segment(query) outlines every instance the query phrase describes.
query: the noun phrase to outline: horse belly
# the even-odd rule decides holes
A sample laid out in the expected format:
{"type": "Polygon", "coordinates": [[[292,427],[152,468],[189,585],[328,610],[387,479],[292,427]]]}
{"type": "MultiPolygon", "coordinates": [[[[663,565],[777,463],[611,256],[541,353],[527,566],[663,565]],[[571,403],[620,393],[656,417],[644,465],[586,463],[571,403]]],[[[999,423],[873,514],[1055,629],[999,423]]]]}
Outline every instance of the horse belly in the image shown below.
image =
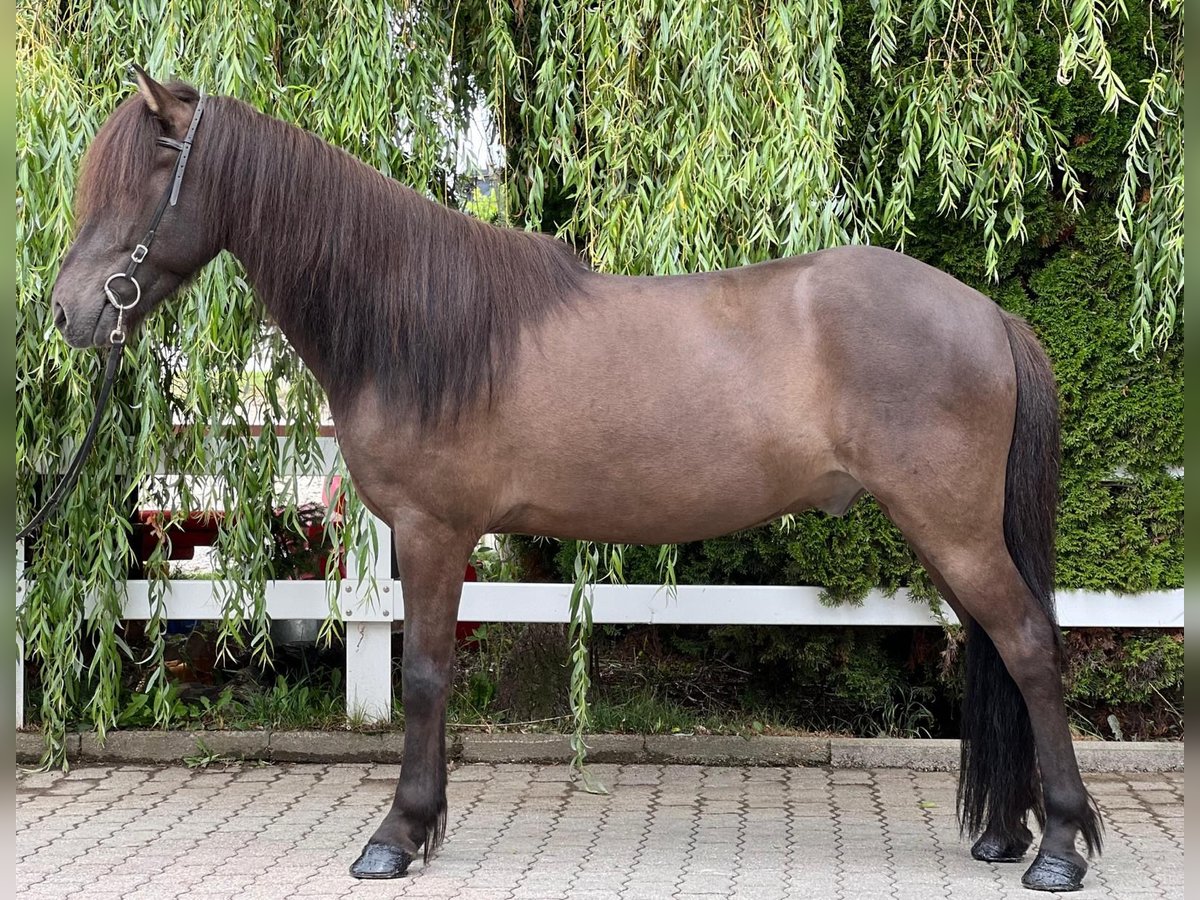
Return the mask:
{"type": "Polygon", "coordinates": [[[858,492],[836,459],[830,435],[825,374],[812,368],[811,335],[800,326],[790,287],[795,277],[787,266],[760,275],[770,280],[751,293],[729,276],[638,281],[627,295],[618,290],[604,303],[582,304],[577,314],[549,323],[523,356],[496,450],[509,469],[498,530],[631,543],[665,543],[707,538],[749,527],[801,508],[816,507],[841,511],[858,492]]]}
{"type": "Polygon", "coordinates": [[[681,449],[673,439],[660,445],[626,442],[615,437],[597,448],[600,454],[576,447],[525,470],[528,474],[509,485],[511,502],[495,530],[580,539],[634,543],[675,543],[715,537],[766,522],[788,513],[816,507],[840,515],[860,492],[862,487],[837,467],[829,454],[809,452],[781,452],[778,448],[751,446],[741,441],[720,447],[698,440],[681,449]]]}

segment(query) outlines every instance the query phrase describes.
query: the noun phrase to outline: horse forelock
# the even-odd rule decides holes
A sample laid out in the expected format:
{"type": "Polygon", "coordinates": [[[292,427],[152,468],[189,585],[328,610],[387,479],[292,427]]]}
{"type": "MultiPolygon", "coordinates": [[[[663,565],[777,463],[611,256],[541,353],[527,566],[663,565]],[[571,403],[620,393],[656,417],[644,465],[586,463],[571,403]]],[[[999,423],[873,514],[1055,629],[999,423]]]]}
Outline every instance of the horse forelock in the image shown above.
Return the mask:
{"type": "MultiPolygon", "coordinates": [[[[151,111],[142,95],[136,92],[118,106],[99,130],[84,156],[77,184],[75,198],[75,220],[78,227],[100,211],[124,217],[136,214],[144,205],[158,149],[155,141],[166,134],[165,126],[151,111]]],[[[192,103],[199,97],[194,87],[181,82],[173,82],[166,86],[181,99],[192,103]]]]}

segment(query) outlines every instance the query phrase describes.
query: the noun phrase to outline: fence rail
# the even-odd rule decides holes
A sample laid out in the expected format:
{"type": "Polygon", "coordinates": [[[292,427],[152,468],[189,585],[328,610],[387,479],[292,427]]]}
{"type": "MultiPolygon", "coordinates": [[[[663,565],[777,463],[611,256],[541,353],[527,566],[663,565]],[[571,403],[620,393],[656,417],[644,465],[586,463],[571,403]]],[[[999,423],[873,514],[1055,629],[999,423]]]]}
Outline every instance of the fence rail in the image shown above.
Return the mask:
{"type": "MultiPolygon", "coordinates": [[[[692,624],[922,626],[939,624],[939,615],[952,622],[957,620],[947,606],[936,613],[925,603],[872,591],[861,605],[824,605],[819,587],[791,586],[680,586],[674,594],[657,585],[599,585],[594,588],[593,621],[614,624],[692,624]]],[[[378,591],[370,592],[357,579],[343,579],[335,610],[346,626],[346,710],[370,721],[389,722],[393,705],[391,643],[392,624],[403,620],[403,596],[400,582],[391,578],[390,531],[385,524],[371,516],[379,554],[367,562],[378,591]]],[[[1184,590],[1177,589],[1134,595],[1069,590],[1058,592],[1059,620],[1064,627],[1184,628],[1184,590]]],[[[465,583],[458,618],[469,622],[567,622],[571,584],[465,583]]],[[[320,580],[269,581],[265,597],[267,613],[274,620],[325,619],[332,611],[326,583],[320,580]]],[[[170,580],[163,601],[165,618],[177,620],[210,620],[222,618],[222,584],[218,580],[170,580]]],[[[152,616],[148,581],[130,580],[126,582],[125,619],[146,619],[152,616]]],[[[23,646],[18,633],[16,671],[16,726],[24,723],[23,646]]],[[[17,544],[17,604],[22,602],[27,585],[22,569],[23,547],[17,544]]],[[[336,448],[331,438],[321,438],[326,473],[333,471],[336,448]]],[[[347,571],[362,571],[353,559],[348,559],[347,571]]]]}
{"type": "MultiPolygon", "coordinates": [[[[601,585],[593,589],[594,622],[617,624],[737,624],[778,625],[923,626],[938,624],[938,615],[925,603],[872,591],[861,605],[823,605],[820,588],[797,586],[680,586],[673,595],[659,585],[601,585]]],[[[392,625],[405,617],[400,581],[378,576],[373,595],[357,580],[344,578],[337,598],[337,614],[346,626],[346,709],[368,721],[388,722],[393,705],[391,642],[392,625]]],[[[1066,627],[1183,628],[1184,619],[1183,589],[1127,596],[1087,591],[1063,591],[1058,594],[1059,621],[1066,627]]],[[[462,621],[495,622],[566,622],[571,584],[465,583],[458,617],[462,621]]],[[[265,597],[267,613],[273,620],[324,619],[332,612],[325,581],[269,581],[265,597]]],[[[177,620],[210,620],[222,618],[221,582],[209,580],[171,580],[163,600],[165,617],[177,620]]],[[[125,619],[148,619],[152,614],[148,580],[126,581],[125,619]]],[[[16,725],[21,728],[24,718],[23,662],[18,639],[16,725]]],[[[953,623],[954,613],[944,606],[939,613],[953,623]]],[[[18,578],[18,603],[27,585],[18,578]]],[[[381,548],[387,548],[386,534],[381,534],[381,548]]]]}

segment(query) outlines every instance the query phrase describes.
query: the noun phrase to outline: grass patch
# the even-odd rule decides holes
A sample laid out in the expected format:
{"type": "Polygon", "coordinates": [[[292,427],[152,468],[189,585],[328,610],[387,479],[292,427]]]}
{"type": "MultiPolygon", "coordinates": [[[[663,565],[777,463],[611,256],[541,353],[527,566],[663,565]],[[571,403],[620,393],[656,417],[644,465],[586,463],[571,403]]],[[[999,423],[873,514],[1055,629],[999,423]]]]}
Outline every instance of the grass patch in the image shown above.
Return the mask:
{"type": "MultiPolygon", "coordinates": [[[[935,634],[913,629],[874,635],[814,629],[784,633],[688,627],[601,626],[596,629],[592,658],[591,729],[594,733],[765,735],[817,734],[868,737],[954,737],[957,725],[957,673],[941,664],[953,646],[935,634]]],[[[399,634],[396,639],[393,680],[396,690],[392,722],[381,726],[346,715],[343,647],[276,647],[275,668],[264,671],[250,664],[249,654],[217,660],[214,625],[205,622],[187,634],[169,636],[165,664],[170,687],[159,699],[144,690],[150,671],[127,661],[114,724],[119,728],[338,730],[402,730],[404,725],[399,634]]],[[[1129,740],[1182,737],[1182,711],[1170,686],[1180,677],[1182,642],[1175,636],[1068,632],[1072,661],[1066,678],[1073,731],[1080,737],[1129,740]],[[1100,677],[1119,664],[1125,666],[1123,682],[1100,677]],[[1134,705],[1127,699],[1135,687],[1142,691],[1134,705]]],[[[447,709],[447,726],[463,730],[570,733],[571,717],[562,715],[529,721],[517,719],[497,703],[500,674],[522,626],[489,623],[459,645],[457,670],[447,709]]],[[[30,724],[38,724],[41,693],[36,668],[27,663],[30,724]]],[[[124,634],[134,660],[147,658],[147,646],[130,627],[124,634]]],[[[92,727],[82,708],[71,717],[75,728],[92,727]]]]}

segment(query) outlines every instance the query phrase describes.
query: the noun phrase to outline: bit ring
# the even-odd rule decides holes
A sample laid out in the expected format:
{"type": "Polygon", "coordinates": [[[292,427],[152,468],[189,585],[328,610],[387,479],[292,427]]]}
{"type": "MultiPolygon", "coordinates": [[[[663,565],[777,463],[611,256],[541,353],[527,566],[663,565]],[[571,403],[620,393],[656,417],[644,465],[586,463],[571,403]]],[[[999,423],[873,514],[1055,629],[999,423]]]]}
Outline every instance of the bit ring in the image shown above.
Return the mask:
{"type": "Polygon", "coordinates": [[[131,275],[121,272],[110,275],[104,283],[104,291],[109,302],[117,309],[121,311],[127,310],[133,308],[140,302],[141,294],[141,290],[139,282],[131,275]],[[125,278],[133,284],[135,289],[135,295],[132,301],[126,304],[122,304],[120,300],[110,287],[111,282],[118,278],[125,278]]]}

